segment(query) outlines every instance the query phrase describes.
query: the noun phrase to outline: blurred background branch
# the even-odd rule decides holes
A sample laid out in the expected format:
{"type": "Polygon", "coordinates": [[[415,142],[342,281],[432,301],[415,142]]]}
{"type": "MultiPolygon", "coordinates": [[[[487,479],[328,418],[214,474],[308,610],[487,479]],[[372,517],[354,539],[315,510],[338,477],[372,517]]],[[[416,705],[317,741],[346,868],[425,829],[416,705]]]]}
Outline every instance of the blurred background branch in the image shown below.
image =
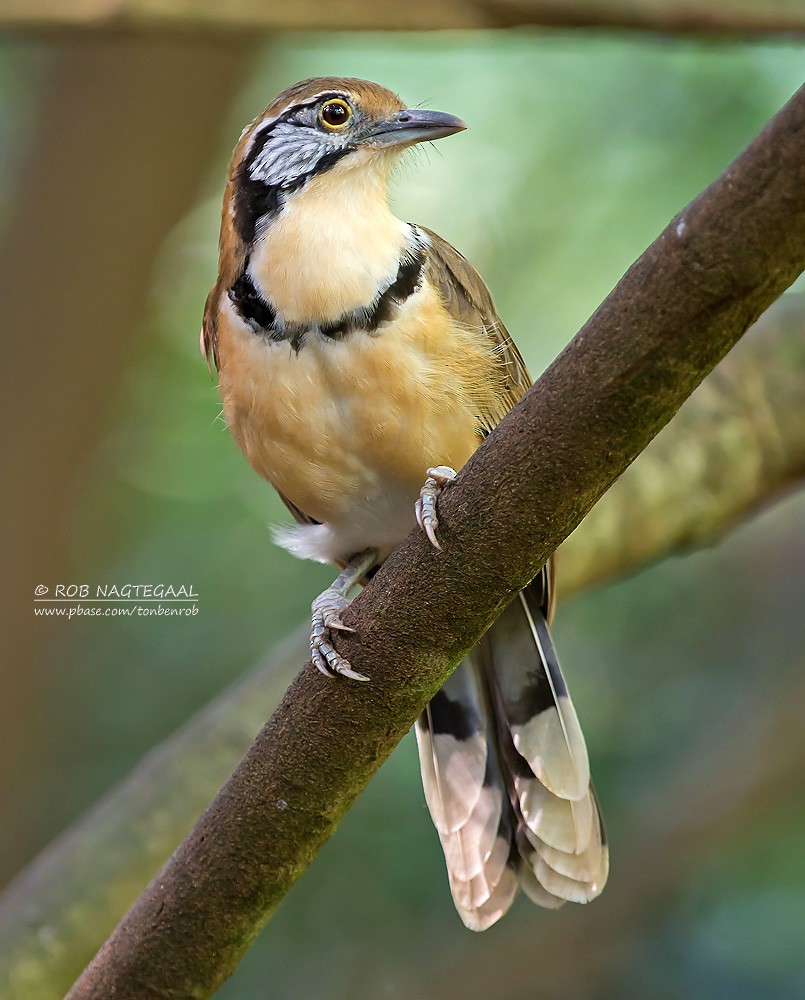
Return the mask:
{"type": "Polygon", "coordinates": [[[20,180],[7,213],[0,252],[0,290],[6,335],[14,331],[4,353],[4,390],[0,398],[0,424],[15,431],[0,436],[0,465],[15,488],[3,490],[0,500],[0,543],[5,567],[0,582],[0,624],[6,652],[19,680],[0,702],[0,787],[6,789],[19,778],[18,754],[38,755],[42,742],[29,741],[26,723],[48,678],[38,668],[43,633],[30,612],[30,594],[43,581],[69,577],[69,554],[54,506],[67,512],[76,505],[93,455],[119,395],[145,309],[154,258],[168,234],[195,202],[228,110],[250,64],[253,44],[245,39],[93,38],[74,36],[48,48],[39,101],[19,168],[20,180]]]}
{"type": "Polygon", "coordinates": [[[532,26],[632,29],[678,34],[702,33],[717,36],[799,33],[805,30],[805,12],[796,0],[707,0],[701,3],[694,0],[449,0],[436,4],[423,0],[364,4],[349,0],[330,0],[326,5],[315,0],[268,4],[259,0],[233,0],[225,5],[209,0],[190,5],[174,0],[78,0],[66,6],[56,0],[0,0],[0,26],[43,29],[64,28],[95,28],[197,31],[264,30],[419,30],[505,28],[532,26]]]}
{"type": "Polygon", "coordinates": [[[561,548],[560,590],[570,594],[628,572],[673,552],[714,544],[742,518],[774,501],[805,480],[805,293],[785,295],[760,319],[751,333],[724,359],[674,418],[592,511],[561,548]]]}

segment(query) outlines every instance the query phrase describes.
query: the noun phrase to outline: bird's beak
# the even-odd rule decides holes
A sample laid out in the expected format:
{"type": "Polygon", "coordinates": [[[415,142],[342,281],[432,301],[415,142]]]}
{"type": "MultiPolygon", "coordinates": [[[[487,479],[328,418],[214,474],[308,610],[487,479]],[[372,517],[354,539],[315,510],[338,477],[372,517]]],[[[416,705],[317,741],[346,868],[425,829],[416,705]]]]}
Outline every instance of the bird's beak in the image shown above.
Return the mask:
{"type": "Polygon", "coordinates": [[[375,145],[389,146],[408,145],[424,141],[438,139],[464,130],[468,127],[462,120],[453,115],[436,111],[417,109],[406,109],[398,112],[389,118],[376,123],[366,137],[367,141],[375,145]]]}

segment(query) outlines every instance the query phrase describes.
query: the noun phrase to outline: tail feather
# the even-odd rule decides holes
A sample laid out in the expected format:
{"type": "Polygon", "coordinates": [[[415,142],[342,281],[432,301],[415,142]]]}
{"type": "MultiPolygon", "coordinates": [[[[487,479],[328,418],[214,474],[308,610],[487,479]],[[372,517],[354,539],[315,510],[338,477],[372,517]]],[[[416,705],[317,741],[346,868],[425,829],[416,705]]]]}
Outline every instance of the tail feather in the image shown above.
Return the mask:
{"type": "MultiPolygon", "coordinates": [[[[485,902],[467,908],[461,904],[454,893],[453,897],[456,908],[464,924],[471,930],[480,932],[493,925],[508,911],[519,889],[518,874],[516,867],[512,865],[507,865],[498,883],[485,902]]],[[[454,884],[451,882],[451,891],[454,884]]]]}
{"type": "Polygon", "coordinates": [[[557,873],[578,881],[593,883],[598,879],[606,850],[599,837],[594,837],[584,851],[580,853],[568,853],[549,846],[529,832],[526,827],[526,838],[535,852],[557,873]]]}
{"type": "Polygon", "coordinates": [[[609,860],[605,835],[590,777],[586,745],[560,669],[546,621],[553,604],[551,572],[547,567],[538,579],[515,599],[470,657],[462,663],[417,722],[416,728],[426,799],[443,845],[454,903],[466,927],[482,931],[505,914],[520,887],[539,906],[556,909],[566,901],[587,902],[600,893],[608,876],[609,860]]]}
{"type": "Polygon", "coordinates": [[[464,660],[418,718],[416,729],[425,795],[432,819],[438,831],[446,834],[462,829],[474,809],[483,788],[487,765],[487,747],[490,739],[487,730],[488,714],[469,663],[464,660]]]}
{"type": "Polygon", "coordinates": [[[590,778],[589,764],[585,742],[577,716],[565,684],[542,610],[524,590],[490,630],[485,639],[501,710],[515,747],[528,764],[533,773],[550,792],[563,799],[579,800],[588,793],[590,778]]]}
{"type": "Polygon", "coordinates": [[[469,880],[481,874],[494,851],[498,840],[499,822],[502,806],[502,799],[497,788],[483,791],[479,799],[479,805],[460,830],[445,834],[439,834],[448,867],[458,879],[469,880]]]}
{"type": "Polygon", "coordinates": [[[576,853],[583,851],[591,836],[595,809],[592,796],[588,794],[578,801],[562,799],[552,793],[531,773],[527,778],[518,774],[514,778],[514,785],[521,812],[528,829],[544,843],[561,851],[576,853]]]}
{"type": "Polygon", "coordinates": [[[537,875],[553,894],[564,899],[581,903],[588,903],[599,896],[605,885],[609,872],[609,858],[607,850],[599,852],[599,862],[597,868],[590,874],[575,879],[556,871],[544,858],[540,858],[540,868],[537,875]],[[554,882],[549,883],[548,878],[554,882]]]}
{"type": "Polygon", "coordinates": [[[530,862],[521,865],[519,872],[519,885],[527,897],[538,906],[549,909],[558,909],[565,905],[566,900],[551,893],[538,881],[530,862]]]}

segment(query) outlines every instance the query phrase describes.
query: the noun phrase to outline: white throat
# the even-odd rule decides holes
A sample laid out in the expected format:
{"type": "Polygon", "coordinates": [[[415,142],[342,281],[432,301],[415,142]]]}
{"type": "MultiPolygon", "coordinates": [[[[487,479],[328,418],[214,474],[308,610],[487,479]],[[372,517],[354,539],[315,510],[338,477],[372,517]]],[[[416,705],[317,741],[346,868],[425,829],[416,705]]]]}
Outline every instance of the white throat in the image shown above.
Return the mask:
{"type": "Polygon", "coordinates": [[[255,285],[285,323],[316,324],[331,321],[371,303],[378,292],[395,278],[402,252],[410,242],[410,227],[392,214],[388,204],[389,166],[384,162],[353,162],[354,154],[325,173],[308,181],[300,191],[290,194],[278,215],[269,221],[256,240],[250,258],[249,273],[255,285]]]}

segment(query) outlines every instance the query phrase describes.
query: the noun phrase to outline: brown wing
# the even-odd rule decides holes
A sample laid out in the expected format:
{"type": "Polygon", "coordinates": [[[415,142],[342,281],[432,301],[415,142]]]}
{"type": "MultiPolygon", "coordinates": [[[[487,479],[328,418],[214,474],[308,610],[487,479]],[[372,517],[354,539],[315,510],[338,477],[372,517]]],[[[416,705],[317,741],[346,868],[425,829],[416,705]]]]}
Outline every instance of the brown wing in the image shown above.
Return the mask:
{"type": "Polygon", "coordinates": [[[279,497],[298,523],[315,525],[320,523],[313,518],[307,515],[288,499],[279,491],[277,491],[279,497]]]}
{"type": "MultiPolygon", "coordinates": [[[[498,316],[490,293],[482,278],[461,253],[437,234],[424,227],[420,227],[430,238],[429,273],[431,280],[438,290],[447,309],[465,327],[476,328],[492,339],[499,350],[504,376],[503,390],[500,396],[500,406],[493,412],[480,414],[487,430],[495,426],[527,391],[532,382],[524,361],[508,332],[498,316]]],[[[542,579],[542,607],[549,625],[552,620],[556,601],[556,555],[554,554],[544,568],[542,579]]]]}
{"type": "Polygon", "coordinates": [[[207,298],[202,322],[200,343],[202,355],[207,361],[209,368],[213,365],[220,371],[217,318],[222,297],[226,296],[233,283],[242,272],[246,263],[248,249],[234,227],[232,207],[235,199],[236,171],[242,157],[244,148],[254,128],[262,120],[258,117],[243,134],[230,162],[228,179],[223,202],[219,243],[218,277],[207,298]]]}
{"type": "Polygon", "coordinates": [[[532,381],[520,353],[497,314],[491,295],[482,278],[459,251],[435,233],[420,226],[430,239],[429,274],[432,283],[439,291],[445,306],[457,321],[467,328],[475,328],[493,340],[499,353],[503,379],[499,402],[494,411],[480,414],[487,431],[495,426],[528,389],[532,381]]]}
{"type": "Polygon", "coordinates": [[[217,313],[220,290],[217,282],[208,295],[205,305],[200,334],[200,349],[202,356],[206,361],[211,373],[213,365],[218,371],[219,365],[217,323],[217,313]]]}

